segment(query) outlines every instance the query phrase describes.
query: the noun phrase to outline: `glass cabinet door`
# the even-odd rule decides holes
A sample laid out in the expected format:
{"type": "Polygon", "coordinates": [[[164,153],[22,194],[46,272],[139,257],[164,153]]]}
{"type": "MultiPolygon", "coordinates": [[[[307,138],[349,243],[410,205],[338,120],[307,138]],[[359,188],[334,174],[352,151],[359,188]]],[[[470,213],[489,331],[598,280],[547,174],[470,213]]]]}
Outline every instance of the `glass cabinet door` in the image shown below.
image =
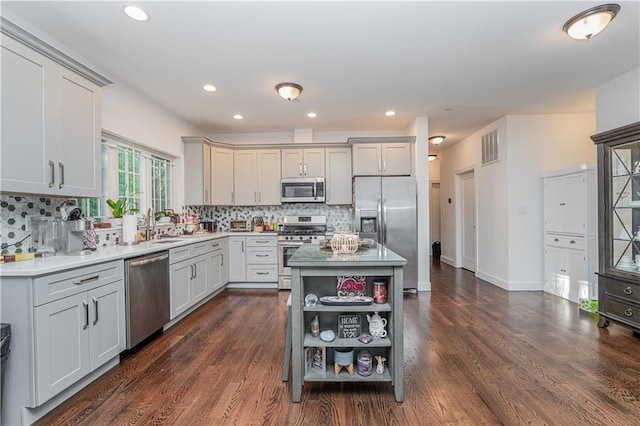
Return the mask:
{"type": "Polygon", "coordinates": [[[640,140],[611,147],[609,168],[611,177],[610,188],[612,212],[610,220],[611,258],[607,260],[608,266],[613,269],[621,271],[639,273],[640,263],[640,140]]]}

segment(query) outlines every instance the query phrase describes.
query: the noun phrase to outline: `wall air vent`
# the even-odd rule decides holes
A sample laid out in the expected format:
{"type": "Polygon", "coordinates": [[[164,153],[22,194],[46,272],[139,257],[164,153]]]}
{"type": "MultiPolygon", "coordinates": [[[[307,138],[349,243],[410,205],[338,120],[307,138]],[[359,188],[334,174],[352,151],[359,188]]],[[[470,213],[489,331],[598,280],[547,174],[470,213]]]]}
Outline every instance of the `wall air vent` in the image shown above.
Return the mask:
{"type": "Polygon", "coordinates": [[[481,140],[482,150],[482,165],[488,165],[499,161],[499,150],[498,133],[497,129],[482,136],[481,140]]]}

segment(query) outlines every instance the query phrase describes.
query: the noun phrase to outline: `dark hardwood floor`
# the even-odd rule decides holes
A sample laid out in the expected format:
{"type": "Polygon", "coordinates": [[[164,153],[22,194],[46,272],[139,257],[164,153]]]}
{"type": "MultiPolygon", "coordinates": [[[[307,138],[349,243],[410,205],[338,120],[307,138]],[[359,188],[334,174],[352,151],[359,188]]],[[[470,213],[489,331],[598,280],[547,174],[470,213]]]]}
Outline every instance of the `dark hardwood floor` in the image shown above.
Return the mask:
{"type": "Polygon", "coordinates": [[[472,273],[437,264],[432,267],[432,292],[405,295],[405,403],[396,404],[390,384],[305,384],[301,403],[291,403],[290,384],[280,381],[288,293],[271,290],[229,290],[132,355],[124,359],[121,364],[41,420],[40,424],[127,425],[219,425],[223,424],[254,425],[320,424],[324,425],[537,424],[570,425],[587,424],[620,425],[640,424],[640,341],[628,330],[612,324],[608,329],[596,328],[597,318],[580,312],[575,304],[542,292],[507,292],[475,278],[472,273]]]}

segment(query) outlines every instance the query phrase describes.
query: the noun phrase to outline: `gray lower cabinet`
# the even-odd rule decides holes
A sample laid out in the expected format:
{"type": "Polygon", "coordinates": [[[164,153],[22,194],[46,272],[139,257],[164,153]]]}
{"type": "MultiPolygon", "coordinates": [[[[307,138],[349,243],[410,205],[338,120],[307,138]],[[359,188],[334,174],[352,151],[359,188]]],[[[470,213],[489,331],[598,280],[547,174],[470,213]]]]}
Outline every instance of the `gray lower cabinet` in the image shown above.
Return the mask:
{"type": "Polygon", "coordinates": [[[206,297],[209,293],[209,271],[209,262],[208,258],[209,244],[205,242],[188,245],[170,250],[170,318],[173,319],[187,310],[196,303],[206,297]],[[182,258],[183,260],[175,261],[182,258]]]}
{"type": "Polygon", "coordinates": [[[36,399],[38,406],[119,354],[124,348],[124,292],[123,281],[118,281],[92,290],[58,300],[35,308],[35,334],[37,383],[36,384],[36,399]]]}
{"type": "Polygon", "coordinates": [[[228,282],[229,272],[228,240],[226,239],[215,240],[210,243],[211,252],[209,255],[209,267],[208,271],[209,275],[208,284],[208,288],[209,292],[214,292],[223,286],[228,282]]]}
{"type": "Polygon", "coordinates": [[[35,392],[35,406],[39,406],[48,400],[119,354],[125,347],[124,269],[122,260],[45,276],[34,279],[34,298],[33,317],[35,392]]]}

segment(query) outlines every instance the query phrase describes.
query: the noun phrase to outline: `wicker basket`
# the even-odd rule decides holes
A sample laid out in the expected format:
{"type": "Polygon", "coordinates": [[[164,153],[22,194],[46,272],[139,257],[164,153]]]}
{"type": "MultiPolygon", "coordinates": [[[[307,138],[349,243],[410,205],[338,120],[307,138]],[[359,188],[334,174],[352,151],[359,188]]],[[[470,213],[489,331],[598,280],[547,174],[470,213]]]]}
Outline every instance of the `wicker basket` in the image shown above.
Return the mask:
{"type": "Polygon", "coordinates": [[[348,254],[355,253],[358,249],[358,235],[351,233],[336,233],[333,237],[331,241],[331,248],[334,253],[344,254],[348,254]]]}

